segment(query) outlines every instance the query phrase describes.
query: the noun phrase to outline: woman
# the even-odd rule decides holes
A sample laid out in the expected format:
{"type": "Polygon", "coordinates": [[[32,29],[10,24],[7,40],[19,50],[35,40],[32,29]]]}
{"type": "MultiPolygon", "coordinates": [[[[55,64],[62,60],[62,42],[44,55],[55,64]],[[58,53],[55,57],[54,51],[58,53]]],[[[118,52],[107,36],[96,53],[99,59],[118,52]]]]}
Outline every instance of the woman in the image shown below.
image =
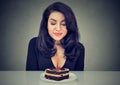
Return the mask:
{"type": "Polygon", "coordinates": [[[74,14],[71,9],[71,8],[66,5],[66,4],[60,2],[56,2],[47,7],[43,14],[43,17],[40,25],[40,29],[38,37],[32,38],[29,43],[27,59],[26,66],[26,70],[38,70],[43,71],[47,68],[69,68],[70,70],[77,71],[83,71],[84,69],[84,47],[79,41],[79,33],[77,23],[74,14]]]}

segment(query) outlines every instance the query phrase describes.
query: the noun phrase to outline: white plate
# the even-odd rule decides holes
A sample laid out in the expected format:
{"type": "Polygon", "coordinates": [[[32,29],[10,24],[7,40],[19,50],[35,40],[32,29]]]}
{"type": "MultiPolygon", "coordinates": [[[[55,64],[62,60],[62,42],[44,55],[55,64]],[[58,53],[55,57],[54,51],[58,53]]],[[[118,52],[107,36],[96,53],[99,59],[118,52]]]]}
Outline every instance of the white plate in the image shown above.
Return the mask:
{"type": "Polygon", "coordinates": [[[48,82],[58,82],[56,83],[61,82],[67,82],[72,81],[78,78],[77,77],[73,72],[72,74],[70,71],[69,75],[69,79],[66,79],[58,81],[47,79],[44,77],[44,73],[43,72],[40,76],[40,79],[48,82]]]}

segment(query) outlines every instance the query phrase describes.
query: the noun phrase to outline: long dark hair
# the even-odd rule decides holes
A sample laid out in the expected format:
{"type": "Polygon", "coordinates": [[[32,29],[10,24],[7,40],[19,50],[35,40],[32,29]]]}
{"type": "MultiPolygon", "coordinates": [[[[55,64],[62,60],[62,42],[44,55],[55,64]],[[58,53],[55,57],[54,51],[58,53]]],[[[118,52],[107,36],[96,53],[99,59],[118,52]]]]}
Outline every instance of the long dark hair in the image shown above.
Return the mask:
{"type": "Polygon", "coordinates": [[[71,8],[65,4],[60,2],[56,2],[52,4],[46,8],[43,14],[42,19],[40,26],[40,29],[37,41],[38,47],[39,50],[43,53],[47,55],[50,55],[51,58],[56,52],[56,49],[54,49],[54,41],[50,36],[48,33],[47,25],[49,16],[53,11],[57,11],[62,13],[65,17],[65,20],[68,32],[66,36],[60,41],[61,43],[61,44],[65,50],[65,55],[68,56],[68,55],[70,56],[74,56],[75,52],[72,51],[72,53],[69,53],[69,49],[73,49],[73,45],[74,47],[76,43],[77,44],[79,41],[79,33],[77,24],[75,16],[71,8]],[[72,48],[69,47],[71,47],[72,45],[72,48]]]}

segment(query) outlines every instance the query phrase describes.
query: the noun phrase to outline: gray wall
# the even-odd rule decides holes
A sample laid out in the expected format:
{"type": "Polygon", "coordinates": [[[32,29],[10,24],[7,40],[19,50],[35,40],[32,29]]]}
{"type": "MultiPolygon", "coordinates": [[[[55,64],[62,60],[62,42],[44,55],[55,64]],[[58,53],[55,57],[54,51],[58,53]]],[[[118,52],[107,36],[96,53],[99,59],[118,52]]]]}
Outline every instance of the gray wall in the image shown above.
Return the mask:
{"type": "MultiPolygon", "coordinates": [[[[118,8],[119,2],[117,2],[109,0],[77,0],[79,1],[73,0],[60,0],[62,1],[70,6],[73,10],[76,16],[77,22],[78,20],[78,25],[80,29],[81,37],[81,42],[84,44],[85,48],[85,70],[120,70],[120,52],[119,54],[120,48],[120,37],[119,39],[120,33],[120,27],[119,29],[120,22],[120,18],[118,8]]],[[[7,0],[9,1],[4,0],[0,2],[0,70],[25,70],[26,59],[27,53],[28,43],[31,38],[38,35],[39,28],[39,24],[42,16],[42,14],[45,8],[54,1],[52,0],[7,0]]]]}

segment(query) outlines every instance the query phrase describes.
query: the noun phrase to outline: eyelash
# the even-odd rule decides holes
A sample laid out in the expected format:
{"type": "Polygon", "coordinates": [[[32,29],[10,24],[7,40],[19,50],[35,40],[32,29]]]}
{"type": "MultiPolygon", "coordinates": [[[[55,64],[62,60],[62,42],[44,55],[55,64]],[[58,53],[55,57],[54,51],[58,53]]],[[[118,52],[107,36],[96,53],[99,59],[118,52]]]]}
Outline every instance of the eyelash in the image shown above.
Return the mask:
{"type": "Polygon", "coordinates": [[[51,23],[51,25],[55,25],[57,23],[51,23]]]}
{"type": "MultiPolygon", "coordinates": [[[[51,25],[56,25],[56,23],[51,23],[51,25]]],[[[66,26],[66,24],[62,24],[60,25],[66,26]]]]}
{"type": "Polygon", "coordinates": [[[66,24],[62,24],[60,25],[66,26],[66,24]]]}

